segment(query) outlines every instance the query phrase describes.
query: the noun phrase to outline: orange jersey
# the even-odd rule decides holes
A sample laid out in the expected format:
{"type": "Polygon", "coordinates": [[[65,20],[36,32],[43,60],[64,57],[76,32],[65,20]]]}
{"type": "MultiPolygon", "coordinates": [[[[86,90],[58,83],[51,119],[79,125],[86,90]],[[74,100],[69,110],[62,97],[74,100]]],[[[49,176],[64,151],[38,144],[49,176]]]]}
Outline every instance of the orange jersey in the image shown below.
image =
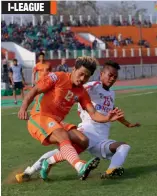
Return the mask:
{"type": "Polygon", "coordinates": [[[54,119],[58,122],[62,121],[69,112],[74,103],[79,102],[81,105],[85,110],[88,104],[92,105],[90,98],[87,92],[84,88],[83,86],[79,87],[74,87],[71,82],[71,73],[57,72],[54,73],[52,72],[40,79],[36,85],[36,86],[44,93],[39,96],[38,97],[34,106],[31,112],[31,116],[32,115],[40,113],[42,115],[48,116],[53,118],[54,119]]]}
{"type": "Polygon", "coordinates": [[[51,72],[52,68],[50,64],[48,62],[40,63],[41,62],[37,63],[33,70],[33,72],[38,72],[38,80],[42,77],[46,75],[50,72],[51,72]]]}

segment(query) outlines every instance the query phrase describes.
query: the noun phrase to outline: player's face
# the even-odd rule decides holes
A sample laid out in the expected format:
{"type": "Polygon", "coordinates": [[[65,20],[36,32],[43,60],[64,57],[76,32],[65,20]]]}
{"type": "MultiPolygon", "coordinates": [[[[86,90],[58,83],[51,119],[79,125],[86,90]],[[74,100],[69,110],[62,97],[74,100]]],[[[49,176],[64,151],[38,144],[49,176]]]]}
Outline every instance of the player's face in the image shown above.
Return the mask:
{"type": "Polygon", "coordinates": [[[64,65],[66,63],[66,59],[64,58],[63,57],[61,64],[64,65]]]}
{"type": "Polygon", "coordinates": [[[44,61],[44,56],[42,55],[39,56],[39,61],[42,61],[40,62],[44,61]]]}
{"type": "Polygon", "coordinates": [[[91,75],[91,72],[89,70],[82,66],[83,67],[78,68],[80,69],[75,69],[75,67],[72,73],[72,80],[73,84],[77,86],[81,86],[86,83],[89,79],[91,75]]]}
{"type": "Polygon", "coordinates": [[[17,61],[13,61],[13,65],[17,65],[17,61]]]}
{"type": "Polygon", "coordinates": [[[116,82],[118,75],[118,70],[112,67],[109,67],[105,69],[101,72],[100,79],[103,85],[109,88],[116,82]]]}

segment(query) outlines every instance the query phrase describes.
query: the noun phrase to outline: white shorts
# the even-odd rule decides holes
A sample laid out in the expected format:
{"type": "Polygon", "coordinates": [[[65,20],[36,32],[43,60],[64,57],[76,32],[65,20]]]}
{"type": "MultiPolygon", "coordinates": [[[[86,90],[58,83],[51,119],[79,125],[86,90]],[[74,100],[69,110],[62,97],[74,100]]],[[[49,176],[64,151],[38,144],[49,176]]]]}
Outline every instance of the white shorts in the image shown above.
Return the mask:
{"type": "MultiPolygon", "coordinates": [[[[87,149],[90,153],[91,154],[96,157],[107,159],[108,159],[110,160],[114,154],[114,153],[111,152],[109,148],[110,144],[117,142],[114,140],[104,140],[92,147],[87,149]]],[[[89,139],[90,141],[90,138],[89,139]]]]}
{"type": "Polygon", "coordinates": [[[110,144],[114,143],[117,141],[108,139],[109,131],[108,127],[104,126],[104,124],[98,124],[98,125],[86,123],[80,123],[78,126],[78,130],[82,132],[85,136],[86,135],[89,140],[89,145],[87,149],[92,155],[97,157],[102,158],[110,159],[113,155],[113,154],[109,149],[110,144]]]}

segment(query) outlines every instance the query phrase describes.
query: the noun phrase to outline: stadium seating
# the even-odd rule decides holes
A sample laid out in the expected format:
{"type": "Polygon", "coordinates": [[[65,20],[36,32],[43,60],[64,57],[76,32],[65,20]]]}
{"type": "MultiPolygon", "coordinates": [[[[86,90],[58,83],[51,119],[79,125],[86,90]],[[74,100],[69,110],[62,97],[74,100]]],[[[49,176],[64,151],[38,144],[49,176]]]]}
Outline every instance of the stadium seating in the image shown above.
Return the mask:
{"type": "Polygon", "coordinates": [[[120,33],[124,39],[131,37],[132,42],[127,45],[121,44],[117,47],[111,42],[106,42],[108,47],[106,48],[111,51],[102,51],[101,56],[107,57],[108,55],[111,57],[116,55],[114,49],[116,49],[118,57],[131,56],[139,56],[139,48],[143,47],[142,48],[143,55],[147,55],[150,50],[150,55],[155,55],[155,49],[157,46],[157,25],[153,24],[151,28],[144,27],[143,25],[140,29],[140,25],[132,26],[119,26],[107,25],[103,26],[69,27],[70,28],[65,27],[63,22],[60,22],[53,26],[49,25],[46,22],[38,23],[35,27],[31,22],[24,26],[20,26],[18,23],[6,25],[5,21],[1,21],[1,26],[2,36],[1,41],[12,41],[21,45],[29,50],[37,53],[41,51],[47,51],[46,55],[48,59],[49,58],[56,57],[58,56],[58,49],[62,57],[66,55],[66,49],[68,49],[69,57],[71,58],[75,58],[75,56],[81,56],[84,54],[89,55],[93,52],[94,56],[99,57],[99,48],[95,49],[91,52],[92,46],[92,42],[89,40],[83,39],[83,37],[79,36],[78,33],[87,33],[91,34],[100,39],[103,36],[109,36],[113,35],[117,38],[120,33]],[[148,47],[144,46],[145,45],[141,46],[137,43],[139,43],[140,39],[146,40],[148,47]],[[133,54],[131,54],[131,50],[134,50],[133,54]],[[74,54],[74,50],[76,50],[76,55],[74,54]],[[125,52],[121,51],[125,48],[125,52]],[[147,48],[150,48],[148,52],[147,48]]]}

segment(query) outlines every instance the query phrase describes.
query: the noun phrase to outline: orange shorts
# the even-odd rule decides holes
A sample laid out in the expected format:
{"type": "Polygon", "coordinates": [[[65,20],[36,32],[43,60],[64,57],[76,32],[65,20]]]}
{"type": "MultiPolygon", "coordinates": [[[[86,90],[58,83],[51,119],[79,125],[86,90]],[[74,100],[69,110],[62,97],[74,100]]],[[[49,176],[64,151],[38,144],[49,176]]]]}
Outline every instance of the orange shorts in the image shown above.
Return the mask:
{"type": "Polygon", "coordinates": [[[54,130],[61,128],[67,131],[71,130],[73,128],[77,128],[76,125],[66,123],[62,122],[58,123],[57,121],[50,117],[41,115],[42,114],[37,114],[32,116],[31,116],[28,122],[27,127],[28,125],[28,130],[32,137],[41,142],[41,144],[45,145],[49,145],[51,144],[47,139],[49,135],[51,135],[54,130]]]}

